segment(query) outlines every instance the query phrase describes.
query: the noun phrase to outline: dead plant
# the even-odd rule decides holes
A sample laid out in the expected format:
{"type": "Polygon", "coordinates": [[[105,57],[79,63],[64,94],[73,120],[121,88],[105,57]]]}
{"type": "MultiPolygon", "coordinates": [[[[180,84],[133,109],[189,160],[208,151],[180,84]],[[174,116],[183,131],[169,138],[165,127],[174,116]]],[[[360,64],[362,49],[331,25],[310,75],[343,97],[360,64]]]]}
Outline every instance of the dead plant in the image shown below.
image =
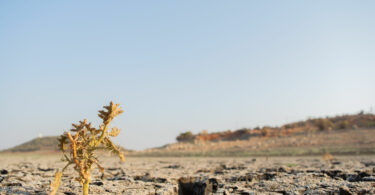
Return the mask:
{"type": "Polygon", "coordinates": [[[57,171],[55,177],[55,181],[51,183],[51,191],[50,195],[55,195],[59,187],[62,175],[65,169],[71,165],[73,165],[75,170],[79,175],[75,178],[82,186],[83,195],[88,195],[91,173],[94,164],[103,174],[104,168],[99,163],[97,156],[95,156],[95,152],[100,149],[108,150],[118,156],[123,163],[125,159],[119,147],[116,146],[110,139],[110,137],[115,137],[119,135],[120,131],[117,127],[110,128],[111,121],[117,116],[123,112],[119,104],[115,104],[111,101],[108,106],[104,106],[104,110],[100,110],[98,115],[103,121],[99,128],[92,127],[91,123],[88,123],[86,119],[79,121],[79,124],[72,124],[73,128],[68,132],[64,132],[59,138],[59,148],[63,153],[63,158],[62,160],[67,162],[66,166],[61,171],[57,171]]]}

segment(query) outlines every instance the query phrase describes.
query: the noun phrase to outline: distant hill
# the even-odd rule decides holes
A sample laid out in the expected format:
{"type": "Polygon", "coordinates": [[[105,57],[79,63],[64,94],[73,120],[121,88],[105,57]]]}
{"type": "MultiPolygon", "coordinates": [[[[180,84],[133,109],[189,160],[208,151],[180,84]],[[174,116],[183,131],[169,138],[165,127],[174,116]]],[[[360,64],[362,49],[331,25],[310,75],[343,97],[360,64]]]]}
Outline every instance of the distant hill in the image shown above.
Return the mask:
{"type": "Polygon", "coordinates": [[[351,129],[324,131],[306,132],[297,133],[283,136],[251,136],[247,139],[241,139],[229,141],[204,141],[196,140],[193,142],[179,142],[170,144],[157,148],[153,148],[138,152],[133,154],[133,156],[162,156],[173,157],[188,156],[203,157],[210,156],[214,157],[221,156],[241,156],[245,157],[252,156],[289,156],[312,155],[321,155],[327,152],[336,155],[375,154],[375,128],[367,129],[351,129]]]}
{"type": "Polygon", "coordinates": [[[12,148],[3,151],[6,152],[25,152],[44,151],[58,151],[58,142],[57,140],[58,136],[48,136],[46,137],[36,138],[32,140],[16,146],[12,148]]]}
{"type": "MultiPolygon", "coordinates": [[[[48,151],[54,151],[59,152],[58,145],[58,139],[57,141],[58,136],[48,136],[46,137],[36,138],[22,144],[16,146],[12,148],[1,151],[4,152],[29,152],[48,151]]],[[[124,148],[122,146],[118,146],[126,153],[132,152],[131,151],[124,148]]]]}
{"type": "Polygon", "coordinates": [[[334,117],[318,118],[314,118],[303,121],[300,121],[283,125],[279,127],[272,127],[268,126],[251,128],[244,128],[233,131],[230,130],[219,132],[208,133],[207,131],[203,131],[202,133],[194,134],[189,131],[180,134],[176,139],[180,142],[210,141],[226,141],[243,140],[247,140],[252,137],[275,137],[286,136],[294,134],[310,132],[318,132],[336,130],[364,129],[375,128],[375,114],[365,114],[362,112],[358,114],[336,116],[334,117]]]}
{"type": "Polygon", "coordinates": [[[196,134],[189,131],[182,133],[176,138],[178,142],[170,144],[157,148],[153,148],[138,152],[133,155],[140,156],[265,156],[274,155],[278,156],[305,155],[320,155],[328,152],[334,154],[375,154],[375,115],[362,113],[321,118],[314,118],[287,124],[277,127],[263,126],[265,127],[245,128],[233,131],[229,130],[225,131],[209,133],[206,131],[196,134]]]}

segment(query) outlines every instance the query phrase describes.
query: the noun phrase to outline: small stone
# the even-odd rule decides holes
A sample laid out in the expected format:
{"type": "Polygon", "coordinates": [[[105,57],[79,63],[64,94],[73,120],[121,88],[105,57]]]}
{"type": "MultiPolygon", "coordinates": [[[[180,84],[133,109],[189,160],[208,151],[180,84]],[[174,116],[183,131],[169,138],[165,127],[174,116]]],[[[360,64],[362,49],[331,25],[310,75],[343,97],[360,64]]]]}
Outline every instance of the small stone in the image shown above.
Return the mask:
{"type": "Polygon", "coordinates": [[[102,186],[105,184],[101,181],[96,181],[89,184],[92,185],[102,186]]]}
{"type": "Polygon", "coordinates": [[[375,166],[375,161],[370,161],[366,162],[362,162],[366,167],[373,166],[375,166]]]}
{"type": "Polygon", "coordinates": [[[291,169],[286,167],[279,167],[277,171],[280,172],[290,172],[291,169]]]}
{"type": "Polygon", "coordinates": [[[179,165],[170,165],[166,167],[163,168],[177,169],[182,167],[179,165]]]}
{"type": "Polygon", "coordinates": [[[41,171],[45,172],[52,171],[55,169],[49,168],[39,168],[38,166],[38,170],[41,171]]]}
{"type": "Polygon", "coordinates": [[[341,187],[339,190],[339,195],[352,195],[352,194],[349,189],[345,187],[341,187]]]}
{"type": "Polygon", "coordinates": [[[362,180],[363,181],[375,182],[375,177],[363,177],[362,180]]]}
{"type": "Polygon", "coordinates": [[[334,161],[332,162],[331,163],[331,164],[336,165],[338,165],[343,164],[339,161],[334,161]]]}
{"type": "Polygon", "coordinates": [[[351,174],[353,175],[348,175],[347,179],[346,180],[350,182],[357,182],[361,181],[362,178],[358,175],[356,173],[355,175],[351,174]]]}
{"type": "Polygon", "coordinates": [[[7,187],[14,186],[22,186],[22,184],[20,183],[6,183],[8,184],[4,184],[4,186],[9,186],[7,187]]]}
{"type": "Polygon", "coordinates": [[[326,174],[332,178],[336,177],[339,173],[343,173],[342,172],[341,170],[323,170],[322,172],[326,174]]]}
{"type": "Polygon", "coordinates": [[[183,177],[178,180],[179,186],[179,194],[185,195],[190,194],[207,194],[214,193],[217,191],[219,184],[218,180],[215,178],[209,178],[211,179],[196,177],[183,177]]]}
{"type": "Polygon", "coordinates": [[[0,169],[0,174],[4,174],[2,175],[7,174],[9,173],[7,170],[3,169],[1,171],[0,169]]]}

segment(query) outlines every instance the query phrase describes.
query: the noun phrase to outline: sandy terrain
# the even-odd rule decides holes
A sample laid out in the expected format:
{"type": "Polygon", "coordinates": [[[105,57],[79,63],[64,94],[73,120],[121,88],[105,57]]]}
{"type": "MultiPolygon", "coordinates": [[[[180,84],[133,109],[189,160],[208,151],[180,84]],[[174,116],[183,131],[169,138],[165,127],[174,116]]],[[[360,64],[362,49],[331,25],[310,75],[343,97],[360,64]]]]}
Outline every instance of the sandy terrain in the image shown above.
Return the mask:
{"type": "MultiPolygon", "coordinates": [[[[90,188],[91,194],[208,194],[347,194],[375,194],[375,156],[341,156],[329,163],[324,161],[319,155],[315,157],[283,157],[229,158],[129,158],[122,165],[116,158],[106,157],[102,160],[102,165],[106,168],[104,176],[97,171],[93,172],[92,181],[90,188]]],[[[15,154],[10,155],[0,154],[0,194],[48,194],[50,181],[52,181],[55,170],[64,166],[57,155],[15,154]]],[[[64,174],[62,184],[59,190],[59,194],[80,194],[80,185],[74,181],[74,169],[68,169],[64,174]]]]}

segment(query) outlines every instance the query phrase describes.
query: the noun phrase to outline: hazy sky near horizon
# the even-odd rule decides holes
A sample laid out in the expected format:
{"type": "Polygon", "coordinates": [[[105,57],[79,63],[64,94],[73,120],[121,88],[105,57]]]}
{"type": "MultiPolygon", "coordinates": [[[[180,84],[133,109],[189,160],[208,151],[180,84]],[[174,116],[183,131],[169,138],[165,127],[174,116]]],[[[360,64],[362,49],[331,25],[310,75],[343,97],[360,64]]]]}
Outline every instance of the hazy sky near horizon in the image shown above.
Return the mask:
{"type": "Polygon", "coordinates": [[[97,111],[112,100],[121,104],[125,111],[114,123],[123,131],[115,141],[129,149],[141,149],[163,145],[174,141],[179,133],[190,130],[196,133],[206,128],[209,132],[267,125],[277,125],[307,118],[366,111],[375,106],[375,1],[169,1],[10,1],[0,1],[0,149],[8,148],[29,140],[40,135],[59,135],[70,128],[71,123],[86,118],[98,125],[97,111]]]}

